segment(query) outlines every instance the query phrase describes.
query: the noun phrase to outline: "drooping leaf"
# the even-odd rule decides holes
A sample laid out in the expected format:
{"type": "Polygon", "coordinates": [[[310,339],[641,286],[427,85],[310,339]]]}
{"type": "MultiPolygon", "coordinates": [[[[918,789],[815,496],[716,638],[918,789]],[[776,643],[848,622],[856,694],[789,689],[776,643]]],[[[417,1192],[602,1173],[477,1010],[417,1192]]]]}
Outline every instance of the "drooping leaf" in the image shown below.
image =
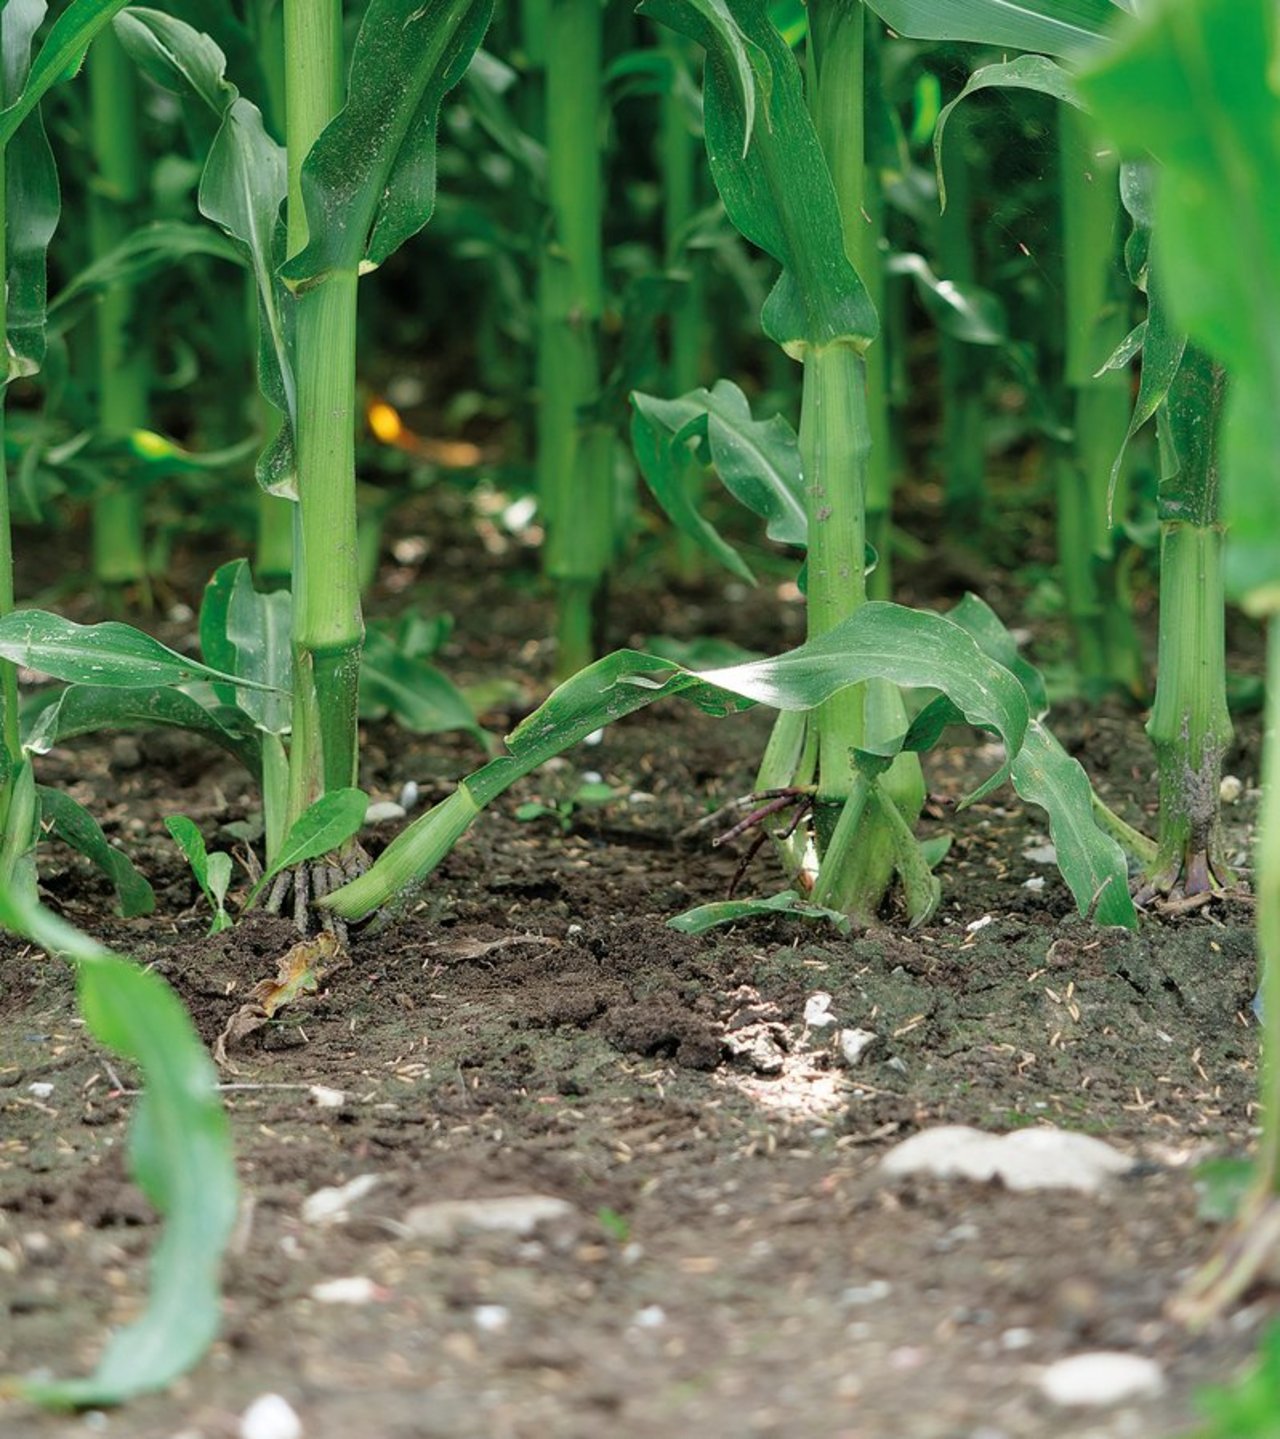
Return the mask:
{"type": "Polygon", "coordinates": [[[129,1],[127,0],[71,0],[50,29],[26,76],[21,91],[12,98],[6,97],[5,109],[0,110],[0,147],[6,146],[52,86],[74,75],[79,68],[93,39],[129,1]]]}
{"type": "MultiPolygon", "coordinates": [[[[125,624],[112,621],[90,626],[80,625],[55,614],[36,610],[19,610],[0,617],[0,657],[50,676],[78,684],[132,688],[181,685],[196,680],[225,680],[231,677],[175,652],[145,633],[125,624]]],[[[249,679],[237,681],[244,687],[264,688],[249,679]]]]}
{"type": "Polygon", "coordinates": [[[1280,207],[1276,201],[1275,175],[1280,172],[1280,136],[1274,80],[1277,52],[1275,7],[1266,0],[1186,0],[1181,5],[1151,4],[1110,55],[1078,81],[1108,133],[1129,153],[1151,152],[1163,167],[1155,201],[1155,226],[1168,304],[1177,322],[1230,372],[1221,453],[1224,516],[1229,528],[1226,569],[1228,591],[1257,613],[1280,610],[1280,488],[1274,483],[1275,456],[1280,450],[1280,354],[1274,341],[1280,325],[1280,207]]]}
{"type": "Polygon", "coordinates": [[[144,1086],[130,1129],[129,1158],[132,1175],[165,1224],[152,1258],[150,1295],[143,1316],[113,1334],[93,1374],[86,1379],[24,1381],[19,1388],[29,1400],[55,1408],[109,1406],[164,1387],[195,1364],[214,1340],[221,1322],[220,1266],[236,1220],[238,1197],[229,1126],[217,1093],[215,1071],[181,1004],[159,976],[113,954],[33,901],[12,891],[0,893],[0,924],[54,953],[66,954],[77,966],[79,1005],[91,1034],[118,1055],[139,1065],[144,1086]]]}
{"type": "Polygon", "coordinates": [[[23,742],[26,749],[41,754],[60,742],[83,734],[116,729],[179,728],[202,736],[237,758],[254,777],[261,775],[261,745],[247,720],[236,711],[217,704],[211,692],[208,707],[186,691],[167,687],[129,688],[74,684],[50,694],[37,696],[34,704],[23,709],[23,742]]]}
{"type": "Polygon", "coordinates": [[[290,828],[276,857],[246,898],[245,909],[250,908],[269,882],[285,870],[336,850],[356,833],[363,823],[368,804],[368,796],[355,787],[329,791],[303,812],[290,828]]]}
{"type": "Polygon", "coordinates": [[[195,255],[203,255],[243,266],[245,259],[242,249],[203,225],[177,221],[157,221],[133,231],[113,249],[95,259],[66,283],[49,303],[50,320],[61,320],[63,326],[98,294],[117,285],[134,283],[163,268],[195,255]]]}
{"type": "Polygon", "coordinates": [[[806,902],[796,891],[788,890],[769,897],[721,901],[702,905],[669,919],[668,926],[690,935],[699,935],[717,926],[760,917],[776,917],[780,915],[831,922],[841,934],[851,933],[849,918],[837,911],[806,902]]]}
{"type": "Polygon", "coordinates": [[[281,273],[294,288],[318,283],[332,270],[353,272],[374,269],[429,220],[435,202],[437,122],[443,96],[461,79],[488,27],[494,0],[371,0],[360,28],[352,58],[348,102],[320,136],[303,164],[302,187],[309,228],[308,246],[285,265],[281,273]]]}
{"type": "MultiPolygon", "coordinates": [[[[44,359],[45,348],[46,290],[46,253],[59,219],[60,201],[56,169],[40,114],[36,111],[0,148],[0,179],[5,191],[5,269],[3,277],[6,288],[5,335],[0,337],[4,352],[0,357],[0,394],[11,378],[36,373],[44,359]]],[[[0,10],[0,107],[15,104],[27,80],[32,39],[46,12],[45,0],[8,0],[0,10]]]]}
{"type": "MultiPolygon", "coordinates": [[[[1041,55],[1023,55],[1011,61],[982,67],[972,73],[961,91],[940,111],[934,133],[934,152],[940,202],[945,209],[946,191],[942,154],[943,141],[948,120],[957,106],[974,93],[989,88],[1024,89],[1044,94],[1078,108],[1085,108],[1076,90],[1072,76],[1062,67],[1041,55]]],[[[1108,5],[1111,0],[1099,0],[1108,5]]]]}
{"type": "Polygon", "coordinates": [[[751,571],[737,550],[697,511],[689,496],[686,471],[691,463],[710,464],[732,495],[766,521],[766,533],[776,542],[804,547],[808,539],[800,455],[795,433],[779,414],[766,421],[753,420],[746,397],[731,381],[719,380],[710,390],[699,389],[672,401],[633,392],[632,441],[637,460],[649,488],[674,524],[734,573],[753,584],[751,571]]]}
{"type": "Polygon", "coordinates": [[[1093,52],[1106,43],[1108,28],[1120,11],[1132,8],[1128,0],[867,0],[868,5],[898,34],[909,39],[967,41],[984,45],[1070,56],[1093,52]]]}
{"type": "Polygon", "coordinates": [[[226,613],[226,638],[235,653],[234,673],[252,687],[236,687],[236,705],[249,715],[259,729],[274,735],[286,734],[291,727],[292,655],[291,627],[292,597],[286,589],[262,594],[254,588],[249,565],[240,561],[226,613]]]}
{"type": "MultiPolygon", "coordinates": [[[[942,616],[873,601],[820,638],[775,658],[699,672],[688,670],[658,656],[635,651],[616,651],[566,681],[507,738],[508,753],[463,780],[454,794],[400,834],[365,875],[320,902],[346,917],[358,919],[426,877],[481,810],[516,780],[601,727],[658,699],[681,695],[710,714],[725,715],[756,701],[793,712],[814,709],[841,688],[873,678],[947,693],[971,723],[996,729],[1012,757],[1019,750],[1030,719],[1026,696],[1014,676],[986,656],[968,633],[942,616]]],[[[969,796],[970,803],[997,787],[1009,775],[1007,764],[969,796]]]]}
{"type": "Polygon", "coordinates": [[[965,343],[987,346],[1002,346],[1009,343],[1009,330],[1004,308],[998,297],[979,286],[939,277],[924,256],[913,253],[897,253],[888,258],[884,269],[888,275],[907,275],[914,281],[918,295],[941,332],[965,343]]]}
{"type": "Polygon", "coordinates": [[[43,820],[59,838],[84,855],[106,875],[116,890],[119,912],[125,919],[151,913],[155,906],[155,897],[149,882],[136,869],[127,855],[110,844],[97,821],[90,812],[64,792],[45,786],[36,786],[43,820]]]}
{"type": "Polygon", "coordinates": [[[845,253],[839,201],[809,112],[796,59],[775,28],[761,0],[643,0],[639,10],[698,41],[707,51],[704,97],[706,147],[712,174],[730,219],[746,238],[776,258],[783,272],[763,308],[762,324],[769,337],[798,357],[806,347],[845,342],[864,348],[877,335],[878,319],[864,285],[845,253]],[[741,54],[746,53],[754,76],[759,113],[752,116],[743,92],[741,54]]]}
{"type": "Polygon", "coordinates": [[[1099,923],[1137,928],[1137,916],[1129,890],[1126,858],[1118,843],[1095,824],[1092,791],[1083,767],[1065,751],[1042,721],[1047,705],[1044,683],[1038,671],[1017,653],[1016,641],[986,603],[971,593],[949,613],[952,620],[972,634],[984,651],[1018,677],[1026,690],[1033,717],[1022,746],[1011,762],[1011,779],[1019,796],[1045,810],[1057,856],[1057,865],[1082,914],[1093,914],[1099,923]]]}
{"type": "Polygon", "coordinates": [[[405,652],[384,631],[370,628],[361,660],[360,685],[360,713],[363,718],[381,718],[390,715],[399,725],[415,733],[426,735],[460,730],[472,733],[485,744],[488,738],[464,696],[443,673],[423,657],[405,652]]]}

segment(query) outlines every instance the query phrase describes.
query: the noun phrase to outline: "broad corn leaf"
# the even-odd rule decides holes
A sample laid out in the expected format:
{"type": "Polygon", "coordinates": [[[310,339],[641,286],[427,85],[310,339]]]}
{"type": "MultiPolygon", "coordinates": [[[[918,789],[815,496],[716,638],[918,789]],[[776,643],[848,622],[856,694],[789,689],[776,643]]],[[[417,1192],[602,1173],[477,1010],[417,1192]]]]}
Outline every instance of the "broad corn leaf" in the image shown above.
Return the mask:
{"type": "Polygon", "coordinates": [[[967,41],[992,46],[1070,56],[1095,51],[1106,42],[1107,31],[1121,12],[1134,8],[1130,0],[867,0],[868,5],[898,34],[911,39],[967,41]]]}
{"type": "Polygon", "coordinates": [[[640,9],[705,46],[704,119],[707,152],[712,174],[730,219],[746,238],[776,258],[783,270],[761,313],[764,331],[797,359],[807,347],[843,342],[863,348],[875,338],[879,322],[865,286],[846,256],[837,196],[808,107],[797,62],[771,21],[762,0],[727,0],[720,6],[704,0],[643,0],[640,9]],[[741,55],[749,54],[757,80],[757,109],[749,109],[742,83],[741,55]]]}
{"type": "Polygon", "coordinates": [[[150,1294],[143,1315],[112,1335],[92,1375],[84,1379],[25,1381],[20,1390],[28,1399],[55,1408],[108,1406],[166,1386],[199,1360],[216,1336],[221,1322],[220,1267],[236,1219],[238,1196],[229,1126],[218,1095],[215,1069],[183,1008],[162,978],[115,955],[39,905],[12,892],[0,892],[0,923],[53,953],[63,954],[76,964],[80,1007],[90,1032],[117,1055],[139,1066],[143,1087],[129,1132],[129,1165],[136,1183],[164,1221],[152,1258],[150,1294]]]}
{"type": "Polygon", "coordinates": [[[442,98],[462,78],[488,27],[494,0],[370,0],[352,56],[348,104],[325,129],[304,162],[301,181],[311,239],[305,249],[287,262],[281,273],[295,289],[318,283],[332,270],[359,271],[374,269],[429,220],[435,202],[437,127],[442,98]]]}

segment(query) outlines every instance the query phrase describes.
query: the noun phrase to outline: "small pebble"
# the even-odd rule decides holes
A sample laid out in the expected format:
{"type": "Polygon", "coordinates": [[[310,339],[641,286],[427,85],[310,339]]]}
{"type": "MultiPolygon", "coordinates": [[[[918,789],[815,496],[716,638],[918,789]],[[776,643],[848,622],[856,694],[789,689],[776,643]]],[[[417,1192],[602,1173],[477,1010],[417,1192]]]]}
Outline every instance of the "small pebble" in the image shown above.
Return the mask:
{"type": "Polygon", "coordinates": [[[241,1418],[239,1429],[239,1439],[301,1439],[304,1433],[302,1423],[290,1404],[281,1395],[269,1393],[261,1396],[252,1402],[241,1418]]]}
{"type": "Polygon", "coordinates": [[[593,770],[587,770],[582,772],[580,777],[583,784],[599,784],[603,782],[603,777],[600,772],[593,770]]]}
{"type": "Polygon", "coordinates": [[[855,1028],[841,1030],[839,1036],[840,1055],[846,1065],[851,1068],[859,1064],[871,1046],[878,1042],[879,1036],[873,1031],[855,1028]]]}
{"type": "Polygon", "coordinates": [[[310,1297],[320,1303],[364,1306],[381,1297],[383,1292],[373,1280],[364,1276],[353,1276],[324,1281],[313,1285],[309,1291],[310,1297]]]}
{"type": "Polygon", "coordinates": [[[477,1305],[473,1311],[473,1320],[477,1328],[484,1332],[495,1333],[506,1329],[510,1321],[510,1311],[506,1306],[495,1304],[477,1305]]]}
{"type": "Polygon", "coordinates": [[[1055,864],[1057,860],[1056,847],[1050,843],[1023,851],[1022,857],[1029,862],[1046,865],[1055,864]]]}
{"type": "Polygon", "coordinates": [[[401,804],[393,801],[381,801],[369,805],[366,811],[365,822],[369,824],[375,824],[389,821],[404,818],[407,812],[401,804]]]}
{"type": "Polygon", "coordinates": [[[999,1338],[1002,1349],[1011,1352],[1021,1351],[1029,1347],[1034,1343],[1035,1335],[1031,1329],[1023,1327],[1015,1327],[1004,1331],[999,1338]]]}
{"type": "Polygon", "coordinates": [[[823,1028],[837,1023],[837,1017],[831,1010],[832,996],[828,993],[819,991],[809,996],[806,1002],[804,1012],[804,1023],[807,1028],[823,1028]]]}
{"type": "Polygon", "coordinates": [[[47,1082],[33,1082],[28,1087],[28,1092],[37,1099],[42,1100],[49,1098],[54,1093],[54,1087],[53,1083],[47,1082]]]}
{"type": "Polygon", "coordinates": [[[585,737],[583,743],[588,746],[597,746],[602,743],[604,736],[604,728],[601,727],[585,737]]]}
{"type": "Polygon", "coordinates": [[[317,1107],[327,1109],[339,1109],[346,1103],[345,1091],[317,1084],[310,1087],[309,1092],[311,1098],[317,1107]]]}
{"type": "Polygon", "coordinates": [[[980,931],[989,925],[994,922],[994,916],[986,914],[965,926],[967,933],[975,933],[980,931]]]}
{"type": "Polygon", "coordinates": [[[315,1225],[325,1225],[343,1223],[349,1218],[349,1207],[376,1188],[380,1177],[375,1174],[363,1174],[340,1186],[323,1188],[313,1193],[303,1202],[301,1216],[304,1223],[315,1225]]]}
{"type": "Polygon", "coordinates": [[[409,780],[403,785],[397,801],[406,813],[417,806],[420,796],[420,787],[414,780],[409,780]]]}
{"type": "Polygon", "coordinates": [[[662,1307],[656,1304],[647,1306],[636,1313],[632,1321],[635,1327],[643,1329],[656,1329],[666,1324],[666,1314],[662,1307]]]}
{"type": "Polygon", "coordinates": [[[1231,775],[1226,775],[1221,778],[1219,791],[1220,799],[1224,804],[1235,804],[1240,798],[1244,790],[1243,782],[1237,776],[1231,775]]]}
{"type": "Polygon", "coordinates": [[[1043,876],[1034,876],[1023,881],[1023,888],[1033,892],[1038,892],[1044,890],[1046,881],[1043,876]]]}
{"type": "Polygon", "coordinates": [[[1100,1351],[1075,1355],[1050,1365],[1040,1376],[1040,1390],[1050,1401],[1064,1407],[1106,1407],[1126,1401],[1156,1397],[1164,1388],[1163,1372],[1155,1362],[1142,1356],[1130,1353],[1100,1351]]]}
{"type": "Polygon", "coordinates": [[[889,1296],[892,1291],[891,1283],[883,1279],[873,1279],[864,1284],[845,1288],[840,1295],[841,1303],[853,1307],[860,1307],[877,1302],[889,1296]]]}

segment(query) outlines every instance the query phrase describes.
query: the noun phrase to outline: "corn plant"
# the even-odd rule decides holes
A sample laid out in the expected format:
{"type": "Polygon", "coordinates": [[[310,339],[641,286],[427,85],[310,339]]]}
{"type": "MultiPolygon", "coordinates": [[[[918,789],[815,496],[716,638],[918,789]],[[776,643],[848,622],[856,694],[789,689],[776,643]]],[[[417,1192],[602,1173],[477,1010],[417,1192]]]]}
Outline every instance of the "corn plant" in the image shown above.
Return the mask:
{"type": "MultiPolygon", "coordinates": [[[[1199,1325],[1240,1296],[1273,1259],[1280,1232],[1280,774],[1276,765],[1280,730],[1280,492],[1275,481],[1275,458],[1280,449],[1280,363],[1275,342],[1280,316],[1280,208],[1276,204],[1275,176],[1280,173],[1280,102],[1275,79],[1280,61],[1280,25],[1270,0],[1157,0],[1124,34],[1117,50],[1080,79],[1080,89],[1116,142],[1131,153],[1151,149],[1162,164],[1153,217],[1166,299],[1177,322],[1227,373],[1221,425],[1222,505],[1228,536],[1224,573],[1225,590],[1248,611],[1268,621],[1267,719],[1263,755],[1263,795],[1254,868],[1259,948],[1263,971],[1265,1028],[1262,1088],[1263,1129],[1252,1192],[1213,1259],[1192,1285],[1181,1306],[1184,1318],[1199,1325]]],[[[1211,367],[1202,383],[1218,388],[1211,367]]]]}
{"type": "MultiPolygon", "coordinates": [[[[846,211],[815,127],[796,62],[757,0],[720,4],[654,0],[644,8],[702,45],[707,53],[704,104],[707,150],[713,177],[734,225],[782,266],[761,318],[767,334],[804,368],[799,435],[780,418],[753,421],[742,393],[726,381],[670,402],[637,397],[636,451],[665,507],[712,553],[748,577],[745,563],[692,507],[683,475],[691,451],[712,462],[724,484],[766,520],[771,537],[807,547],[808,642],[773,660],[696,673],[655,655],[623,650],[568,680],[508,738],[509,752],[463,782],[454,794],[398,837],[365,876],[321,902],[348,919],[369,913],[380,890],[426,876],[484,807],[519,777],[596,728],[665,695],[682,694],[713,713],[729,713],[747,699],[783,710],[761,765],[762,820],[780,813],[775,797],[812,812],[812,825],[778,836],[782,861],[814,907],[865,923],[874,917],[896,872],[910,920],[922,922],[938,903],[939,886],[930,869],[939,849],[924,850],[912,831],[923,797],[918,756],[958,711],[994,728],[1006,742],[1010,763],[979,790],[985,794],[1012,771],[1028,797],[1046,805],[1079,904],[1111,922],[1134,924],[1121,851],[1092,825],[1088,785],[1078,767],[1044,739],[1028,690],[958,622],[865,598],[867,413],[864,357],[878,326],[874,308],[845,248],[845,214],[855,214],[863,164],[855,134],[853,155],[839,155],[846,211]],[[941,689],[949,696],[908,722],[900,686],[941,689]]],[[[840,24],[823,20],[830,104],[853,75],[860,10],[840,24]]]]}
{"type": "MultiPolygon", "coordinates": [[[[72,683],[43,710],[42,740],[100,725],[156,721],[194,728],[257,764],[265,797],[267,860],[250,899],[270,880],[269,903],[279,908],[292,893],[295,915],[304,923],[312,898],[359,871],[363,857],[353,837],[364,815],[363,796],[355,789],[362,640],[354,477],[355,320],[358,277],[379,264],[428,220],[434,200],[436,123],[442,97],[463,73],[489,22],[489,0],[447,0],[419,9],[397,0],[376,0],[365,14],[345,84],[339,6],[308,7],[300,2],[285,7],[286,147],[268,137],[259,111],[225,77],[225,57],[209,37],[159,12],[140,9],[119,17],[117,37],[151,78],[208,106],[218,123],[200,185],[201,210],[235,241],[256,277],[261,323],[260,375],[265,395],[282,411],[280,430],[258,466],[263,486],[294,500],[294,592],[278,603],[257,594],[240,571],[213,586],[200,624],[208,665],[188,661],[125,626],[79,627],[35,610],[0,617],[0,654],[72,683]],[[287,225],[278,223],[287,196],[287,225]]],[[[5,113],[15,126],[121,6],[77,0],[50,35],[19,103],[5,113]]]]}

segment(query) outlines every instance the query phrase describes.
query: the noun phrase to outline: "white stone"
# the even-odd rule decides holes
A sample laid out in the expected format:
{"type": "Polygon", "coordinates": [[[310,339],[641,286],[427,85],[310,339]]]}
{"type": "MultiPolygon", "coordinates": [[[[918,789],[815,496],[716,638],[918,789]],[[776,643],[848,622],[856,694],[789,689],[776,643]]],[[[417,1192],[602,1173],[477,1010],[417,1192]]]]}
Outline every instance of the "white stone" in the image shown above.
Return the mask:
{"type": "Polygon", "coordinates": [[[1032,863],[1048,865],[1056,863],[1057,858],[1055,845],[1047,844],[1023,851],[1022,857],[1032,863]]]}
{"type": "Polygon", "coordinates": [[[28,1092],[34,1097],[39,1100],[44,1100],[49,1098],[54,1092],[54,1087],[53,1083],[40,1081],[31,1083],[28,1087],[28,1092]]]}
{"type": "Polygon", "coordinates": [[[980,931],[995,921],[993,916],[989,914],[985,914],[978,919],[966,925],[966,932],[971,933],[975,933],[980,931]]]}
{"type": "Polygon", "coordinates": [[[309,1292],[311,1298],[320,1303],[363,1306],[373,1302],[380,1296],[379,1286],[372,1279],[365,1276],[351,1276],[320,1282],[312,1286],[309,1292]]]}
{"type": "Polygon", "coordinates": [[[1101,1407],[1158,1396],[1165,1388],[1161,1367],[1148,1358],[1131,1353],[1100,1351],[1075,1355],[1048,1366],[1040,1376],[1040,1391],[1053,1403],[1066,1407],[1101,1407]]]}
{"type": "Polygon", "coordinates": [[[381,801],[368,805],[364,819],[367,824],[374,824],[404,818],[407,812],[404,806],[394,801],[381,801]]]}
{"type": "Polygon", "coordinates": [[[500,1332],[508,1327],[510,1320],[510,1312],[506,1306],[495,1304],[477,1305],[473,1311],[473,1320],[477,1328],[485,1332],[500,1332]]]}
{"type": "Polygon", "coordinates": [[[832,996],[828,993],[819,991],[810,995],[806,1001],[803,1018],[806,1028],[823,1028],[837,1023],[837,1017],[831,1010],[832,996]]]}
{"type": "Polygon", "coordinates": [[[871,1046],[877,1042],[880,1036],[875,1032],[858,1028],[841,1030],[839,1036],[840,1054],[845,1064],[851,1068],[857,1066],[865,1056],[871,1046]]]}
{"type": "Polygon", "coordinates": [[[542,1222],[566,1219],[576,1213],[573,1204],[557,1197],[542,1195],[523,1195],[480,1199],[439,1201],[414,1207],[403,1217],[405,1226],[413,1236],[438,1241],[449,1241],[466,1232],[499,1232],[527,1238],[542,1222]]]}
{"type": "Polygon", "coordinates": [[[362,1174],[340,1186],[323,1188],[313,1193],[302,1203],[301,1216],[305,1223],[313,1225],[328,1225],[344,1223],[349,1217],[350,1207],[372,1191],[379,1184],[380,1176],[376,1174],[362,1174]]]}
{"type": "Polygon", "coordinates": [[[1226,804],[1234,804],[1240,799],[1244,789],[1243,782],[1235,775],[1224,775],[1220,782],[1220,800],[1226,804]]]}
{"type": "Polygon", "coordinates": [[[638,1311],[633,1318],[633,1325],[638,1328],[645,1329],[654,1329],[662,1327],[666,1322],[667,1317],[664,1309],[659,1305],[654,1304],[645,1307],[638,1311]]]}
{"type": "Polygon", "coordinates": [[[999,1178],[1010,1190],[1069,1189],[1094,1193],[1112,1177],[1132,1169],[1133,1160],[1098,1139],[1048,1126],[1018,1130],[1005,1135],[993,1135],[965,1126],[941,1125],[924,1130],[891,1149],[881,1161],[882,1170],[891,1175],[923,1173],[983,1181],[999,1178]]]}
{"type": "Polygon", "coordinates": [[[304,1432],[301,1420],[286,1399],[277,1394],[269,1393],[261,1396],[253,1401],[241,1417],[239,1429],[239,1439],[302,1439],[304,1432]]]}
{"type": "Polygon", "coordinates": [[[346,1101],[346,1096],[344,1091],[317,1084],[311,1086],[309,1090],[310,1097],[319,1108],[336,1109],[341,1108],[346,1101]]]}
{"type": "Polygon", "coordinates": [[[1023,888],[1033,892],[1041,892],[1045,887],[1046,880],[1041,876],[1034,876],[1023,881],[1023,888]]]}
{"type": "Polygon", "coordinates": [[[397,800],[400,806],[407,812],[413,809],[418,803],[420,796],[420,788],[417,782],[413,780],[408,780],[403,785],[397,800]]]}

